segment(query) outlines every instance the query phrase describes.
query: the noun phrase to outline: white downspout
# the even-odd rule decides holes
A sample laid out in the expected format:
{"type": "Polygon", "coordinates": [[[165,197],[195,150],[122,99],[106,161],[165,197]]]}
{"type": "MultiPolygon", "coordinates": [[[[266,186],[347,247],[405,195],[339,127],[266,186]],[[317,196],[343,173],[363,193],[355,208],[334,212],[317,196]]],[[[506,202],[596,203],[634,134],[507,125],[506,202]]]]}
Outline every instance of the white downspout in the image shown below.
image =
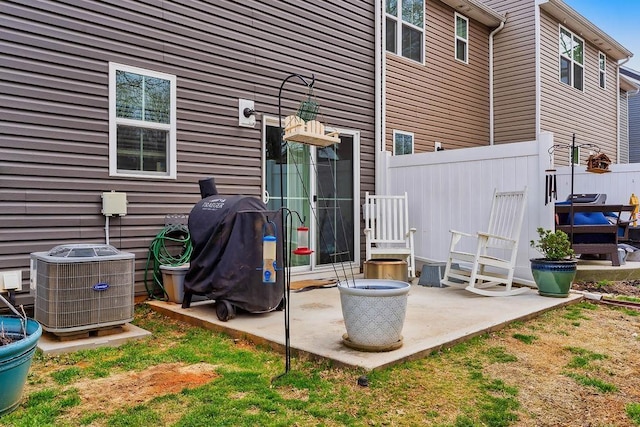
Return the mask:
{"type": "Polygon", "coordinates": [[[489,34],[489,104],[489,122],[490,132],[489,145],[494,145],[494,68],[493,41],[494,35],[498,33],[504,27],[506,20],[505,16],[505,20],[500,23],[500,25],[489,34]]]}
{"type": "Polygon", "coordinates": [[[620,152],[621,148],[620,133],[620,75],[620,67],[626,63],[632,58],[629,56],[621,62],[617,64],[616,77],[616,97],[617,101],[616,105],[617,109],[616,123],[617,131],[616,163],[620,165],[620,152]]]}
{"type": "Polygon", "coordinates": [[[535,16],[535,93],[535,137],[537,141],[540,137],[541,127],[541,71],[540,67],[541,55],[541,23],[540,4],[546,3],[546,0],[536,0],[535,8],[534,12],[535,16]]]}
{"type": "Polygon", "coordinates": [[[385,22],[383,14],[382,0],[375,0],[375,81],[374,85],[375,97],[374,105],[375,111],[374,125],[375,127],[374,135],[375,167],[374,173],[375,181],[375,193],[384,194],[380,191],[386,191],[386,172],[383,168],[384,162],[382,161],[385,149],[384,138],[385,93],[385,62],[382,47],[383,40],[382,36],[385,22]]]}

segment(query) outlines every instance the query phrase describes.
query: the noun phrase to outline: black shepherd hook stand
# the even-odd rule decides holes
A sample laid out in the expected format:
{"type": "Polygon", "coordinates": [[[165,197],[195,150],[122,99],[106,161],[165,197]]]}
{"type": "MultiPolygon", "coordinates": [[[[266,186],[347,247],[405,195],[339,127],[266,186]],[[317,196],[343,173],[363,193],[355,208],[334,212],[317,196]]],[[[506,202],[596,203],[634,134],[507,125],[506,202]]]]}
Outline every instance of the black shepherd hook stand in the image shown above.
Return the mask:
{"type": "MultiPolygon", "coordinates": [[[[285,372],[273,378],[272,381],[274,381],[290,371],[291,363],[290,328],[290,304],[291,282],[291,258],[287,255],[287,261],[283,263],[284,284],[283,303],[285,334],[285,372]]],[[[282,242],[283,254],[287,254],[293,250],[292,243],[287,231],[293,228],[293,215],[297,216],[299,222],[304,224],[304,220],[297,211],[293,211],[285,207],[281,207],[279,211],[283,212],[281,216],[283,225],[282,230],[282,242]]]]}
{"type": "Polygon", "coordinates": [[[290,270],[290,259],[287,244],[290,240],[288,234],[288,226],[292,221],[292,213],[296,214],[301,223],[303,222],[298,212],[292,211],[285,207],[284,194],[283,150],[286,148],[283,136],[284,132],[282,125],[282,91],[286,82],[295,77],[302,81],[308,89],[312,89],[315,82],[315,77],[312,73],[310,84],[302,75],[296,73],[292,73],[283,80],[280,86],[278,96],[279,138],[280,189],[280,196],[281,208],[285,213],[281,218],[281,226],[283,239],[282,250],[282,264],[285,270],[285,287],[283,299],[283,308],[285,320],[285,372],[272,379],[276,380],[290,371],[291,363],[290,334],[290,303],[289,305],[291,275],[290,270]]]}
{"type": "MultiPolygon", "coordinates": [[[[571,144],[555,144],[550,147],[548,151],[551,158],[556,149],[570,149],[571,172],[570,189],[570,197],[569,195],[570,202],[569,215],[570,225],[571,243],[573,246],[573,233],[574,219],[573,215],[574,197],[574,174],[575,164],[579,163],[580,159],[575,157],[579,156],[576,150],[578,148],[587,148],[592,149],[596,152],[600,153],[600,149],[596,144],[588,143],[576,144],[576,135],[573,133],[571,144]]],[[[551,181],[547,183],[547,189],[552,188],[551,194],[557,196],[557,190],[555,176],[551,176],[551,181]]],[[[546,203],[549,198],[547,195],[546,203]]],[[[554,171],[553,169],[549,169],[549,171],[554,171]]]]}

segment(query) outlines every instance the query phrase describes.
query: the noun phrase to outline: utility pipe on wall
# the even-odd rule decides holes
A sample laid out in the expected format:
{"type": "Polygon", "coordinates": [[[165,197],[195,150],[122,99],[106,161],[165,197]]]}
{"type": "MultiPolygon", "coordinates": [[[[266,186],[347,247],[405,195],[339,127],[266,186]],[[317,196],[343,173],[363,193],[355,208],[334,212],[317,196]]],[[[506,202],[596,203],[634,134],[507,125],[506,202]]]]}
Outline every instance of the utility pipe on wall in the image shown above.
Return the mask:
{"type": "Polygon", "coordinates": [[[620,149],[621,151],[620,142],[620,67],[626,63],[632,58],[629,56],[621,62],[617,64],[616,75],[616,98],[617,102],[616,107],[617,114],[616,119],[616,128],[617,135],[616,146],[616,163],[620,165],[620,149]]]}
{"type": "Polygon", "coordinates": [[[505,20],[500,23],[500,25],[489,34],[489,104],[490,102],[489,109],[490,142],[489,140],[490,145],[494,145],[494,78],[493,74],[494,70],[493,63],[494,63],[493,52],[493,45],[494,35],[504,28],[506,20],[506,14],[505,16],[505,20]]]}
{"type": "Polygon", "coordinates": [[[385,133],[384,129],[385,101],[385,54],[382,46],[383,42],[383,34],[385,22],[382,0],[375,0],[375,46],[374,48],[375,60],[374,105],[375,114],[374,121],[374,145],[375,149],[374,168],[374,178],[375,192],[378,194],[386,194],[386,170],[383,169],[381,160],[385,153],[385,133]]]}

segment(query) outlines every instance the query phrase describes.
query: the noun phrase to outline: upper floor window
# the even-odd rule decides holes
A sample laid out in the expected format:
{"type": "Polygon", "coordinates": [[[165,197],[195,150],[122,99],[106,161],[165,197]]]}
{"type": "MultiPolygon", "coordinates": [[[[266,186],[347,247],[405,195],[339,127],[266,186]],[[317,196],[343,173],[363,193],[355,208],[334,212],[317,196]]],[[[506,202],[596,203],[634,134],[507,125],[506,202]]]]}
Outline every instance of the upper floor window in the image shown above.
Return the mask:
{"type": "Polygon", "coordinates": [[[582,91],[584,84],[584,41],[563,27],[560,27],[559,42],[560,76],[560,81],[582,91]]]}
{"type": "Polygon", "coordinates": [[[599,85],[602,89],[606,89],[606,56],[603,52],[599,52],[599,85]]]}
{"type": "Polygon", "coordinates": [[[386,50],[419,62],[423,62],[424,20],[424,0],[386,0],[386,50]]]}
{"type": "Polygon", "coordinates": [[[393,154],[396,155],[413,154],[414,147],[413,146],[414,134],[402,131],[393,130],[393,135],[394,144],[393,149],[393,154]]]}
{"type": "Polygon", "coordinates": [[[118,64],[110,63],[109,72],[109,163],[111,176],[124,176],[176,178],[176,76],[118,64]]]}
{"type": "Polygon", "coordinates": [[[457,13],[455,15],[455,57],[456,59],[465,63],[468,63],[468,36],[469,22],[467,18],[457,13]]]}

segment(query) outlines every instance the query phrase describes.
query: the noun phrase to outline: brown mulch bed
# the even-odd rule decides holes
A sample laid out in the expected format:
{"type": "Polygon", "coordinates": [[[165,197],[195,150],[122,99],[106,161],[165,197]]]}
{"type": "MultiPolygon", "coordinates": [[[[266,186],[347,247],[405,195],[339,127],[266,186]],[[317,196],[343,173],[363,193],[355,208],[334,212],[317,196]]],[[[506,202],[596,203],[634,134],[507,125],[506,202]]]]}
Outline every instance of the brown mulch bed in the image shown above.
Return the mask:
{"type": "Polygon", "coordinates": [[[591,281],[581,282],[577,282],[572,285],[572,289],[575,290],[604,294],[617,295],[621,295],[640,298],[640,280],[635,280],[631,281],[605,281],[595,282],[591,281]]]}

